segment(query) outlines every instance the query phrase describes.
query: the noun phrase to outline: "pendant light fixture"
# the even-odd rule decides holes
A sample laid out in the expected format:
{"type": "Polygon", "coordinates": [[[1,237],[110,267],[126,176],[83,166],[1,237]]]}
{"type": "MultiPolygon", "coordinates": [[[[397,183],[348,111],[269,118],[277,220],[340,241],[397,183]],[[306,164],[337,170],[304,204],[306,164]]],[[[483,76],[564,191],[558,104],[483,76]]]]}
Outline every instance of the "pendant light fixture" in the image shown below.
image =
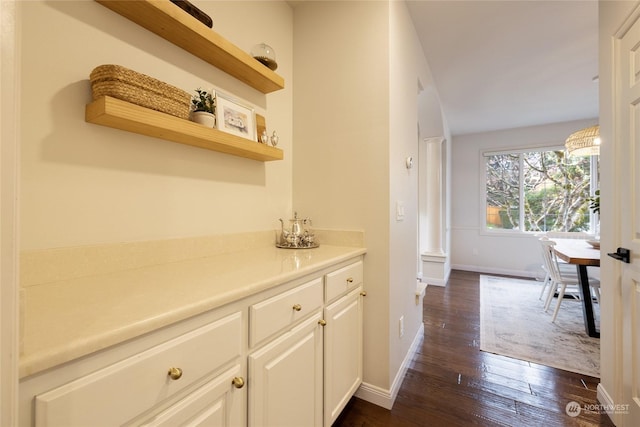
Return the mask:
{"type": "Polygon", "coordinates": [[[578,131],[570,135],[565,142],[565,147],[570,155],[579,156],[599,155],[600,143],[599,125],[595,125],[578,131]]]}

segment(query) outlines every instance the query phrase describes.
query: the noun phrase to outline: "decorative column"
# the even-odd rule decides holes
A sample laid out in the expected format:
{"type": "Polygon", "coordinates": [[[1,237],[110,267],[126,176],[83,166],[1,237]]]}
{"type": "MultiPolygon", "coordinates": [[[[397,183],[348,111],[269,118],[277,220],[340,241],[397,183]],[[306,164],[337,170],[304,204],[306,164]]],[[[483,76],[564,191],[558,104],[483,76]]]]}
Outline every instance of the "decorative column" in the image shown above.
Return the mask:
{"type": "Polygon", "coordinates": [[[432,285],[444,286],[448,278],[448,256],[444,249],[445,224],[445,186],[443,146],[445,139],[441,137],[424,138],[420,153],[420,165],[421,169],[420,186],[420,250],[422,265],[422,281],[432,285]]]}

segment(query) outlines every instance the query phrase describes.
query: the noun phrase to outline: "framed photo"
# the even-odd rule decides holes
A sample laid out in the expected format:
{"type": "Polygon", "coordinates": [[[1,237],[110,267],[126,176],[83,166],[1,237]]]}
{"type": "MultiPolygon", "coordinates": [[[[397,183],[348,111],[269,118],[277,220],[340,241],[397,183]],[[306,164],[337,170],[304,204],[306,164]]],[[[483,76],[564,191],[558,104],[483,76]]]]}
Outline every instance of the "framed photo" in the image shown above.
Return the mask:
{"type": "Polygon", "coordinates": [[[216,97],[216,126],[218,130],[222,131],[254,141],[257,141],[256,132],[255,112],[253,108],[241,104],[227,95],[217,92],[216,97]]]}

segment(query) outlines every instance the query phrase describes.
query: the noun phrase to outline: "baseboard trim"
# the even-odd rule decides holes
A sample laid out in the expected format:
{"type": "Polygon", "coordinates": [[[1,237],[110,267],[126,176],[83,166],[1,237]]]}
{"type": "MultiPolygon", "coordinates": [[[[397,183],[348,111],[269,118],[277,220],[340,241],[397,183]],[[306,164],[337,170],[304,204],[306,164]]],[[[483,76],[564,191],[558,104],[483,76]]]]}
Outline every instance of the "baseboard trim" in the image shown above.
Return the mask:
{"type": "Polygon", "coordinates": [[[448,269],[445,271],[445,275],[443,279],[428,277],[424,277],[423,273],[418,276],[419,280],[427,285],[432,286],[446,287],[446,285],[448,282],[451,273],[451,269],[448,269]]]}
{"type": "Polygon", "coordinates": [[[421,323],[412,343],[395,377],[390,389],[384,389],[368,383],[363,382],[355,393],[355,396],[366,401],[390,410],[392,408],[405,376],[410,362],[422,342],[424,335],[424,324],[421,323]]]}
{"type": "Polygon", "coordinates": [[[517,270],[504,269],[496,268],[489,268],[480,266],[472,265],[467,265],[455,264],[451,266],[453,270],[459,270],[476,272],[486,274],[495,274],[504,275],[515,276],[519,277],[536,278],[536,273],[531,271],[517,270]]]}
{"type": "Polygon", "coordinates": [[[610,418],[616,425],[618,424],[616,421],[617,413],[612,409],[615,408],[615,403],[614,401],[601,383],[597,384],[597,399],[598,401],[606,411],[610,418]]]}
{"type": "Polygon", "coordinates": [[[357,397],[371,403],[389,410],[393,407],[393,401],[391,395],[389,391],[368,383],[363,382],[355,393],[355,397],[357,397]]]}
{"type": "Polygon", "coordinates": [[[447,280],[426,279],[425,282],[428,286],[435,286],[442,287],[446,287],[447,280]]]}

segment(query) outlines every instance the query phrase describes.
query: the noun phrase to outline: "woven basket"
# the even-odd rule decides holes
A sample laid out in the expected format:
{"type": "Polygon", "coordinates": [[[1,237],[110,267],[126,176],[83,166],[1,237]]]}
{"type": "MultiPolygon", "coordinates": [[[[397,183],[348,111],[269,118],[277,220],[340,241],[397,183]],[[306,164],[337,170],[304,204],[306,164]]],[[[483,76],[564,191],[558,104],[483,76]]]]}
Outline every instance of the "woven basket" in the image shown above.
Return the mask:
{"type": "Polygon", "coordinates": [[[94,100],[103,96],[110,96],[138,105],[185,119],[189,119],[191,97],[190,94],[180,89],[153,78],[118,65],[107,64],[96,67],[90,74],[90,79],[92,86],[92,95],[94,100]]]}

